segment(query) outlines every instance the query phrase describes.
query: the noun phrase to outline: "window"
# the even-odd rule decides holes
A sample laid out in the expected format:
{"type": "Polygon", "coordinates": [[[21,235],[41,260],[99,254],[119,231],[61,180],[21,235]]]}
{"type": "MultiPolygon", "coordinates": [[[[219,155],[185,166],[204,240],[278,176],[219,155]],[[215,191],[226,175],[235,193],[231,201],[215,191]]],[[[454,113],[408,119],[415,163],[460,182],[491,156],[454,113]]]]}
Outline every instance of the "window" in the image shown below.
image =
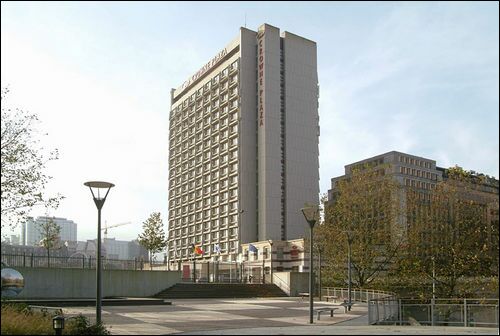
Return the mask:
{"type": "Polygon", "coordinates": [[[237,69],[238,65],[238,61],[236,61],[232,63],[229,68],[229,71],[233,71],[237,69]]]}
{"type": "Polygon", "coordinates": [[[231,228],[230,231],[230,235],[231,237],[235,237],[237,234],[237,228],[231,228]]]}
{"type": "Polygon", "coordinates": [[[224,179],[220,181],[221,187],[222,188],[226,188],[228,184],[228,183],[227,179],[224,179]]]}
{"type": "Polygon", "coordinates": [[[277,249],[277,258],[278,260],[282,260],[283,258],[283,252],[284,252],[282,247],[278,248],[277,249]]]}

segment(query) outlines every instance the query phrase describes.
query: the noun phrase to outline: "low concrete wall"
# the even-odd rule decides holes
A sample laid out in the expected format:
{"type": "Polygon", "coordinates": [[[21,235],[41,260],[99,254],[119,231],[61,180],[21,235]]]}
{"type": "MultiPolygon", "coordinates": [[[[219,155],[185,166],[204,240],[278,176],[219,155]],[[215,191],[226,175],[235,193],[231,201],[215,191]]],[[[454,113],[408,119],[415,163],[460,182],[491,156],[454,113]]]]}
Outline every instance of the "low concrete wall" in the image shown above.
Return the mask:
{"type": "Polygon", "coordinates": [[[303,292],[309,292],[309,273],[303,272],[273,272],[273,283],[282,289],[287,295],[292,296],[298,296],[298,293],[303,292]]]}
{"type": "MultiPolygon", "coordinates": [[[[60,298],[96,298],[96,270],[82,269],[43,268],[15,267],[24,277],[25,285],[24,290],[15,298],[24,299],[45,298],[49,299],[60,298]]],[[[142,297],[151,296],[181,281],[181,272],[175,271],[157,271],[113,270],[102,270],[102,297],[113,296],[142,297]]]]}

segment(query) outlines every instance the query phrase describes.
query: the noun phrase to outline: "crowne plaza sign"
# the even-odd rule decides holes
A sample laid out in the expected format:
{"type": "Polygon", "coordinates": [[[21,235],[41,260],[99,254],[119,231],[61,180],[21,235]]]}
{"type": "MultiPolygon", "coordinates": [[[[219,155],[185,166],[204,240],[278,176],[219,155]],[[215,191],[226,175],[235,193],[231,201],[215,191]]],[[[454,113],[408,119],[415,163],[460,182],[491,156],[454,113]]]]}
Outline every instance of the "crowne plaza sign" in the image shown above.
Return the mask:
{"type": "Polygon", "coordinates": [[[213,58],[201,68],[193,75],[186,81],[182,84],[181,90],[183,90],[186,88],[202,76],[210,69],[214,66],[222,59],[227,55],[227,49],[225,48],[222,50],[213,58]]]}
{"type": "Polygon", "coordinates": [[[257,77],[258,83],[257,87],[258,93],[258,113],[259,127],[262,127],[264,124],[264,91],[265,89],[264,80],[264,32],[263,30],[258,32],[257,37],[257,43],[258,47],[257,52],[258,76],[257,77]]]}

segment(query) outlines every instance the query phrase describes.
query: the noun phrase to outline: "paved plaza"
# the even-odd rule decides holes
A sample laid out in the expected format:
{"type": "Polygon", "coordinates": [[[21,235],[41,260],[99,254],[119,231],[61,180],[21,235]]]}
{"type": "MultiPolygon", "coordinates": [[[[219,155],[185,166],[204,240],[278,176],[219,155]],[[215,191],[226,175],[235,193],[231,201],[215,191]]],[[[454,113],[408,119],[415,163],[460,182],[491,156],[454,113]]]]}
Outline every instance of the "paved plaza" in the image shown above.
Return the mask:
{"type": "MultiPolygon", "coordinates": [[[[352,311],[345,313],[343,307],[339,307],[333,318],[327,313],[322,314],[319,322],[314,314],[314,325],[309,325],[309,310],[308,301],[297,298],[255,298],[251,299],[184,299],[172,300],[172,305],[140,306],[115,306],[103,307],[102,317],[103,321],[113,335],[140,335],[148,334],[152,335],[173,334],[221,335],[240,334],[256,335],[263,334],[307,334],[312,335],[345,334],[361,335],[366,334],[489,334],[498,335],[498,329],[480,328],[463,328],[384,326],[368,326],[367,315],[367,305],[361,303],[353,306],[352,311]]],[[[65,315],[70,316],[81,313],[93,319],[95,318],[95,307],[70,307],[63,309],[65,315]]],[[[335,303],[315,302],[315,307],[335,306],[335,303]]]]}

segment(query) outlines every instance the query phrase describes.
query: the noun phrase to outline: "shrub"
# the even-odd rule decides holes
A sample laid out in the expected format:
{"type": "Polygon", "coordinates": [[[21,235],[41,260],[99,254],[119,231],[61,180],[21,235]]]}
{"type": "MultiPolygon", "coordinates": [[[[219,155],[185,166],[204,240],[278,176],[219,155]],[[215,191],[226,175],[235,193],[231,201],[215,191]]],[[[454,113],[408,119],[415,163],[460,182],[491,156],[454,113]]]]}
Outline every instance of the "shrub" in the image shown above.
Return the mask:
{"type": "MultiPolygon", "coordinates": [[[[52,327],[52,319],[55,315],[44,312],[35,312],[30,309],[28,305],[24,304],[20,304],[2,303],[1,314],[1,335],[53,335],[54,331],[52,327]]],[[[80,314],[76,317],[66,318],[66,324],[62,334],[67,335],[110,335],[110,333],[103,324],[97,325],[91,325],[87,317],[80,314]]]]}
{"type": "Polygon", "coordinates": [[[91,325],[89,321],[86,317],[80,314],[78,316],[67,319],[68,323],[67,330],[64,334],[73,335],[110,335],[111,333],[106,329],[102,323],[98,325],[97,324],[91,325]]]}

